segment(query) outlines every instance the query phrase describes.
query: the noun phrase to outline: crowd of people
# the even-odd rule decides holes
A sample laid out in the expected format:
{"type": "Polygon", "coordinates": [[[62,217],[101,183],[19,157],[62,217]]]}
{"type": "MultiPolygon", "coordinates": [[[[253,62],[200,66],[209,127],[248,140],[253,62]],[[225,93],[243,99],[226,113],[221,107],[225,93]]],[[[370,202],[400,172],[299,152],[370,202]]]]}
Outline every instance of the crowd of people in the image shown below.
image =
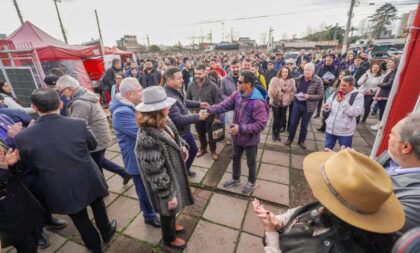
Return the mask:
{"type": "Polygon", "coordinates": [[[305,176],[317,202],[288,210],[284,215],[273,215],[257,200],[253,200],[253,210],[265,229],[264,243],[266,252],[340,252],[390,252],[398,236],[420,225],[420,165],[419,114],[413,114],[402,120],[394,127],[390,136],[389,151],[375,161],[351,149],[357,124],[365,124],[372,108],[378,105],[380,121],[396,74],[398,59],[390,58],[383,64],[371,63],[363,51],[356,54],[350,52],[344,57],[331,50],[323,53],[314,51],[307,54],[303,49],[297,59],[284,59],[282,51],[271,55],[259,52],[207,54],[190,56],[154,57],[122,64],[117,58],[99,81],[100,96],[82,87],[76,79],[54,68],[45,80],[45,87],[32,91],[30,108],[22,107],[12,91],[12,86],[6,82],[0,81],[0,235],[2,246],[12,245],[20,252],[37,252],[38,247],[45,248],[50,243],[43,227],[58,229],[66,227],[66,221],[55,218],[52,214],[64,214],[71,218],[87,248],[93,252],[102,252],[101,241],[108,243],[116,232],[117,222],[108,218],[103,198],[109,194],[103,169],[119,175],[124,185],[133,180],[144,222],[148,225],[161,228],[163,243],[171,248],[184,249],[188,244],[176,235],[185,231],[184,227],[176,222],[176,215],[185,207],[194,203],[188,179],[197,175],[191,168],[194,158],[207,154],[209,146],[211,160],[217,161],[219,157],[216,143],[222,139],[215,135],[215,125],[220,126],[225,132],[225,143],[232,146],[232,177],[222,183],[225,188],[242,186],[242,194],[250,195],[256,185],[257,149],[262,131],[267,127],[271,110],[273,118],[271,133],[273,142],[281,142],[280,133],[288,131],[284,146],[292,145],[299,126],[298,145],[304,150],[308,126],[312,118],[322,117],[322,125],[318,130],[325,133],[325,151],[312,153],[306,157],[303,165],[305,176]],[[111,145],[110,122],[121,151],[124,169],[106,158],[106,151],[111,145]],[[245,153],[249,172],[246,182],[241,182],[241,157],[245,153]],[[87,210],[88,205],[92,209],[97,228],[90,221],[87,210]],[[190,127],[194,124],[199,142],[198,147],[190,127]],[[105,114],[104,107],[109,107],[110,117],[105,114]],[[333,152],[337,142],[341,151],[333,152]]]}

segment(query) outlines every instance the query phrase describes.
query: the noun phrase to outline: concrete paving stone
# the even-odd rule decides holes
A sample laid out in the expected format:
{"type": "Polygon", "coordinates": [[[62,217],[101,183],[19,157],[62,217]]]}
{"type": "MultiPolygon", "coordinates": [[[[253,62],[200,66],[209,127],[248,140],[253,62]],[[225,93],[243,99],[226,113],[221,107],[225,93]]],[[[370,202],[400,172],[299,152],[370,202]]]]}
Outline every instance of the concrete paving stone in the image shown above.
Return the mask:
{"type": "Polygon", "coordinates": [[[255,189],[254,188],[253,196],[254,196],[261,199],[284,205],[289,206],[289,187],[286,185],[271,182],[263,180],[257,179],[257,185],[255,189]]]}
{"type": "Polygon", "coordinates": [[[122,160],[122,155],[119,155],[117,156],[111,160],[111,161],[115,163],[123,169],[124,169],[125,166],[124,165],[123,158],[122,160]]]}
{"type": "Polygon", "coordinates": [[[260,143],[265,143],[267,138],[267,134],[262,134],[264,133],[260,134],[260,143]]]}
{"type": "Polygon", "coordinates": [[[370,155],[372,149],[370,148],[372,147],[365,147],[357,146],[353,146],[353,147],[355,150],[368,156],[370,155]]]}
{"type": "Polygon", "coordinates": [[[54,230],[53,232],[58,234],[64,237],[69,237],[74,235],[78,232],[71,219],[68,215],[54,215],[55,218],[59,219],[63,219],[67,221],[67,225],[63,228],[62,229],[54,230]]]}
{"type": "Polygon", "coordinates": [[[103,170],[103,174],[106,180],[108,180],[112,177],[115,176],[115,173],[105,170],[103,170]]]}
{"type": "Polygon", "coordinates": [[[183,251],[186,253],[195,253],[199,252],[202,253],[233,253],[239,232],[235,230],[218,225],[214,224],[204,221],[200,221],[197,226],[193,234],[188,243],[187,248],[183,251]]]}
{"type": "Polygon", "coordinates": [[[119,197],[119,195],[114,193],[110,192],[111,193],[107,196],[103,198],[106,206],[109,206],[115,199],[119,197]]]}
{"type": "Polygon", "coordinates": [[[279,145],[279,146],[283,145],[283,141],[287,140],[285,139],[287,138],[282,138],[280,135],[281,141],[276,141],[278,140],[274,141],[272,139],[272,135],[270,135],[272,134],[268,135],[266,142],[266,144],[275,145],[279,145]]]}
{"type": "Polygon", "coordinates": [[[196,176],[194,177],[189,177],[189,182],[192,183],[201,183],[202,180],[205,176],[208,170],[207,168],[198,167],[192,166],[191,169],[192,171],[196,172],[196,176]]]}
{"type": "Polygon", "coordinates": [[[243,232],[240,237],[240,238],[236,252],[240,253],[243,252],[264,252],[264,247],[262,241],[262,239],[253,235],[248,234],[243,232]]]}
{"type": "MultiPolygon", "coordinates": [[[[260,161],[262,157],[263,149],[259,148],[257,150],[257,154],[256,161],[258,162],[260,161]]],[[[244,152],[241,158],[242,159],[246,160],[246,156],[245,152],[244,152]]]]}
{"type": "Polygon", "coordinates": [[[199,158],[196,157],[193,162],[193,166],[199,167],[210,168],[212,165],[214,161],[211,159],[210,152],[209,152],[203,156],[199,158]]]}
{"type": "Polygon", "coordinates": [[[261,162],[266,163],[277,165],[286,166],[288,167],[289,165],[289,154],[287,153],[283,153],[275,151],[268,150],[264,150],[263,156],[262,157],[261,162]]]}
{"type": "Polygon", "coordinates": [[[139,213],[139,205],[138,201],[122,196],[121,196],[107,208],[109,220],[117,219],[117,230],[120,231],[125,228],[130,221],[139,213]]]}
{"type": "Polygon", "coordinates": [[[60,253],[86,253],[90,252],[87,248],[71,241],[67,241],[62,248],[55,252],[60,253]]]}
{"type": "Polygon", "coordinates": [[[292,168],[303,169],[303,161],[305,157],[306,156],[292,154],[291,159],[292,168]]]}
{"type": "Polygon", "coordinates": [[[316,131],[315,134],[316,140],[321,141],[325,141],[325,133],[316,131]]]}
{"type": "Polygon", "coordinates": [[[63,237],[55,233],[46,230],[46,234],[47,234],[51,243],[52,244],[48,247],[44,249],[38,249],[38,252],[41,253],[52,253],[56,251],[59,248],[66,242],[66,238],[63,237]]]}
{"type": "Polygon", "coordinates": [[[109,160],[112,160],[113,159],[119,155],[121,154],[118,152],[116,152],[108,150],[105,152],[105,158],[109,160]]]}
{"type": "MultiPolygon", "coordinates": [[[[264,235],[264,231],[263,227],[258,219],[254,213],[252,203],[250,203],[249,207],[248,207],[246,216],[242,230],[254,235],[261,237],[264,235]]],[[[260,202],[264,207],[266,209],[270,211],[275,215],[278,215],[283,213],[287,210],[283,208],[279,208],[268,204],[265,204],[263,200],[260,200],[260,202]]],[[[238,253],[243,251],[237,251],[238,253]]]]}
{"type": "Polygon", "coordinates": [[[271,181],[288,185],[289,183],[289,168],[287,167],[268,164],[262,163],[259,170],[257,177],[257,178],[265,180],[271,181]]]}
{"type": "Polygon", "coordinates": [[[122,253],[120,252],[129,253],[151,253],[153,252],[153,248],[148,246],[143,243],[139,242],[125,236],[120,236],[118,239],[111,243],[110,247],[105,251],[108,253],[122,253]]]}
{"type": "Polygon", "coordinates": [[[232,178],[232,174],[228,172],[226,172],[223,176],[218,185],[217,184],[217,188],[222,190],[226,191],[243,195],[241,192],[248,180],[248,178],[244,176],[241,176],[241,184],[237,186],[229,188],[227,188],[223,187],[224,181],[225,183],[228,179],[232,178]]]}
{"type": "MultiPolygon", "coordinates": [[[[247,160],[245,159],[241,159],[241,175],[244,176],[248,177],[249,173],[248,165],[247,164],[247,160]]],[[[233,160],[229,164],[229,165],[226,170],[226,172],[228,172],[232,173],[233,160]]],[[[258,171],[260,164],[261,163],[257,162],[256,168],[258,171]]]]}
{"type": "Polygon", "coordinates": [[[145,224],[144,222],[144,218],[142,214],[139,214],[134,220],[127,228],[128,229],[124,230],[124,234],[128,235],[134,238],[147,242],[151,244],[158,244],[162,237],[161,230],[160,228],[156,228],[150,225],[145,224]]]}
{"type": "Polygon", "coordinates": [[[290,169],[290,194],[291,198],[289,207],[295,207],[307,204],[314,201],[313,195],[311,190],[304,176],[303,170],[297,169],[290,169]]]}
{"type": "Polygon", "coordinates": [[[291,150],[292,148],[292,153],[299,153],[301,151],[305,152],[312,151],[317,151],[318,149],[316,142],[317,141],[307,140],[305,142],[307,148],[308,149],[304,150],[297,144],[297,140],[295,137],[295,141],[292,143],[291,150]]]}
{"type": "Polygon", "coordinates": [[[110,178],[107,182],[109,191],[111,191],[118,194],[124,193],[126,191],[133,185],[133,181],[131,179],[126,186],[122,184],[123,180],[119,175],[115,175],[114,177],[110,178]]]}
{"type": "Polygon", "coordinates": [[[367,142],[366,142],[364,138],[355,136],[354,135],[352,145],[355,146],[363,146],[367,147],[369,146],[367,142]]]}
{"type": "Polygon", "coordinates": [[[183,226],[185,230],[185,232],[177,235],[179,237],[187,241],[192,235],[196,226],[200,219],[200,217],[195,216],[184,213],[183,213],[176,217],[176,223],[183,226]]]}
{"type": "Polygon", "coordinates": [[[118,143],[116,143],[114,144],[108,148],[106,149],[108,150],[116,152],[121,153],[121,151],[118,143]]]}
{"type": "Polygon", "coordinates": [[[186,207],[183,211],[184,213],[196,216],[201,216],[204,212],[204,210],[211,196],[212,192],[202,189],[196,188],[193,193],[194,203],[195,204],[186,207]]]}
{"type": "Polygon", "coordinates": [[[214,193],[205,211],[203,216],[204,218],[220,224],[239,229],[241,225],[245,212],[247,204],[247,201],[237,198],[231,197],[226,195],[214,193]],[[221,207],[224,207],[222,212],[221,207]]]}
{"type": "Polygon", "coordinates": [[[138,196],[137,195],[135,186],[133,184],[133,186],[129,188],[125,193],[124,191],[124,195],[132,198],[138,199],[138,196]]]}

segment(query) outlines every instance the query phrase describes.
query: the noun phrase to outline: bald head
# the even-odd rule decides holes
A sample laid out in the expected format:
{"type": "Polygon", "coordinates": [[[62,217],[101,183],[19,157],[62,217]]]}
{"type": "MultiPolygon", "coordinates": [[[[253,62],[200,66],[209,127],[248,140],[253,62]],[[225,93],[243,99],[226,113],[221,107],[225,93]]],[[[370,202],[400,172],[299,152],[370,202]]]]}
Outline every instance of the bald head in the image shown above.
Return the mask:
{"type": "Polygon", "coordinates": [[[136,105],[140,103],[141,101],[142,87],[136,78],[132,77],[129,77],[124,79],[120,85],[119,89],[120,95],[124,98],[128,100],[136,105]]]}

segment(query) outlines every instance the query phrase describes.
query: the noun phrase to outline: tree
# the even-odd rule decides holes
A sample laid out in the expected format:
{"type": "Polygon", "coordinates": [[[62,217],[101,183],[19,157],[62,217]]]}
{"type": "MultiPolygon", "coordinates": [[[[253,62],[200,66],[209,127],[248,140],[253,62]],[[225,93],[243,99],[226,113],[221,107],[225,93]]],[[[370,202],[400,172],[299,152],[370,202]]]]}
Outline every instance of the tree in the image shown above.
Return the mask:
{"type": "Polygon", "coordinates": [[[373,22],[372,23],[372,37],[376,38],[380,38],[381,34],[391,22],[397,18],[397,10],[395,6],[390,3],[386,3],[377,9],[376,10],[375,14],[369,16],[369,21],[373,22]]]}
{"type": "Polygon", "coordinates": [[[331,40],[336,39],[341,43],[342,43],[344,36],[344,32],[345,32],[343,28],[337,25],[333,26],[334,25],[324,26],[323,30],[316,32],[305,37],[305,39],[312,41],[316,41],[331,40]]]}
{"type": "Polygon", "coordinates": [[[151,45],[150,47],[150,51],[155,53],[156,52],[160,52],[161,50],[159,46],[155,45],[151,45]]]}

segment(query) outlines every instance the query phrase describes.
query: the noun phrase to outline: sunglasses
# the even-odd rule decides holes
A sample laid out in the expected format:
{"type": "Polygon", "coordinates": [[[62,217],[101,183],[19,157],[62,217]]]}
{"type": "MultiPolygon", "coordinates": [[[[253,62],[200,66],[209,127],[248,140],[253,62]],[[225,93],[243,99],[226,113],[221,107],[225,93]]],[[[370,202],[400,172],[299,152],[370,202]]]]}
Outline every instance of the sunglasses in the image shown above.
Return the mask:
{"type": "Polygon", "coordinates": [[[237,83],[239,84],[243,84],[247,82],[239,80],[238,80],[237,83]]]}

